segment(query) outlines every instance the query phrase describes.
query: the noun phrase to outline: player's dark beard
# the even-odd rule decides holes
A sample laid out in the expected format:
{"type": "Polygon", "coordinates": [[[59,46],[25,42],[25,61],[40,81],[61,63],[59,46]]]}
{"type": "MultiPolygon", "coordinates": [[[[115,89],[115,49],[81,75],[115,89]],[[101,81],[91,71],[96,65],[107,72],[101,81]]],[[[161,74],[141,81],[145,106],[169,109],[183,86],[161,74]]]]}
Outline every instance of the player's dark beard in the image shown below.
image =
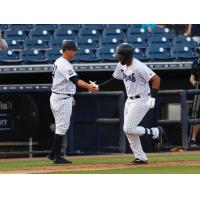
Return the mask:
{"type": "Polygon", "coordinates": [[[131,63],[131,59],[133,58],[126,57],[122,57],[124,58],[120,58],[119,61],[122,65],[130,65],[131,63]]]}
{"type": "Polygon", "coordinates": [[[124,57],[125,58],[122,58],[118,61],[123,65],[127,64],[126,63],[126,58],[124,57]]]}

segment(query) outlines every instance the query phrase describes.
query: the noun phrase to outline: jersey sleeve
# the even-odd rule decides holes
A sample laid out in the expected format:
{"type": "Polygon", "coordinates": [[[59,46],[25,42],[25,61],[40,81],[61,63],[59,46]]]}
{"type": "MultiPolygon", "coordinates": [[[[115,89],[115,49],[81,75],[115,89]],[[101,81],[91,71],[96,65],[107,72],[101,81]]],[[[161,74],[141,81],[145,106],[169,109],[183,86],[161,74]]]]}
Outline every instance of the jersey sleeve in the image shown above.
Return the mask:
{"type": "Polygon", "coordinates": [[[74,70],[72,65],[68,65],[68,66],[63,68],[63,72],[62,73],[67,80],[69,81],[70,78],[74,76],[77,76],[77,74],[74,70]]]}
{"type": "Polygon", "coordinates": [[[148,82],[149,80],[150,82],[150,80],[155,74],[155,72],[154,72],[148,67],[144,64],[143,63],[140,67],[141,76],[145,79],[144,80],[148,82]]]}
{"type": "Polygon", "coordinates": [[[112,76],[117,79],[119,80],[123,80],[123,77],[121,69],[121,65],[118,63],[116,67],[112,76]]]}

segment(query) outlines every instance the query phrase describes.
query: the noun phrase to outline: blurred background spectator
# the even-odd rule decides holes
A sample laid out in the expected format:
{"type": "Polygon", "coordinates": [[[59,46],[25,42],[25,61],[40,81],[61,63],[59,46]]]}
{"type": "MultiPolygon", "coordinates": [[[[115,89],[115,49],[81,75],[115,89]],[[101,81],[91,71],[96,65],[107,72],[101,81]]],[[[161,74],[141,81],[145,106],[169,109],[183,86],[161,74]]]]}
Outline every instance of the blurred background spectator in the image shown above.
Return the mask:
{"type": "Polygon", "coordinates": [[[194,41],[198,43],[199,46],[200,44],[200,24],[188,24],[188,26],[186,32],[185,31],[184,35],[189,36],[191,36],[192,37],[194,41]]]}
{"type": "Polygon", "coordinates": [[[148,31],[150,34],[155,27],[159,27],[163,28],[163,25],[151,24],[142,24],[142,26],[141,27],[148,31]]]}
{"type": "Polygon", "coordinates": [[[5,39],[2,38],[2,33],[0,29],[0,50],[3,50],[8,48],[8,45],[5,39]]]}
{"type": "Polygon", "coordinates": [[[177,36],[178,35],[184,35],[185,31],[186,33],[187,25],[185,24],[165,24],[165,28],[166,27],[175,32],[177,36]]]}

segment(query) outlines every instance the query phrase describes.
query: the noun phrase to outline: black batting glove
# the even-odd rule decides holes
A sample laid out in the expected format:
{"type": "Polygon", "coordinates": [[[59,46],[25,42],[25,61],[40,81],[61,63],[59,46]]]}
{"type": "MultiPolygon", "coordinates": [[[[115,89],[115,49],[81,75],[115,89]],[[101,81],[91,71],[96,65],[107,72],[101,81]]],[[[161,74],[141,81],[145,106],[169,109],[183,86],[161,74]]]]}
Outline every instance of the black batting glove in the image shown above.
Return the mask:
{"type": "Polygon", "coordinates": [[[151,92],[151,97],[156,98],[157,96],[158,90],[156,89],[152,89],[151,92]]]}

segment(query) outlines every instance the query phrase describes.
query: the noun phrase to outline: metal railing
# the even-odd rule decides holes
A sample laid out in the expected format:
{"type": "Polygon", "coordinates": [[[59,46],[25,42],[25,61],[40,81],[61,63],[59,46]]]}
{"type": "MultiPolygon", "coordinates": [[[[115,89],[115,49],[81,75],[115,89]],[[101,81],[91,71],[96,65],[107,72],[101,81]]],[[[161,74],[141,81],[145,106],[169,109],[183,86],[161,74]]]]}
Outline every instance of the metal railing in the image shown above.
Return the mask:
{"type": "MultiPolygon", "coordinates": [[[[171,95],[175,95],[179,96],[179,101],[181,105],[181,116],[180,120],[164,120],[158,119],[158,124],[169,124],[180,123],[181,127],[181,133],[182,143],[182,147],[186,150],[188,149],[189,137],[189,126],[195,124],[200,124],[200,119],[191,119],[188,113],[188,105],[187,101],[189,96],[191,95],[200,94],[200,89],[194,89],[190,90],[169,90],[159,91],[159,96],[163,96],[167,95],[167,96],[171,95]]],[[[160,101],[158,101],[158,107],[160,107],[160,101]]]]}

